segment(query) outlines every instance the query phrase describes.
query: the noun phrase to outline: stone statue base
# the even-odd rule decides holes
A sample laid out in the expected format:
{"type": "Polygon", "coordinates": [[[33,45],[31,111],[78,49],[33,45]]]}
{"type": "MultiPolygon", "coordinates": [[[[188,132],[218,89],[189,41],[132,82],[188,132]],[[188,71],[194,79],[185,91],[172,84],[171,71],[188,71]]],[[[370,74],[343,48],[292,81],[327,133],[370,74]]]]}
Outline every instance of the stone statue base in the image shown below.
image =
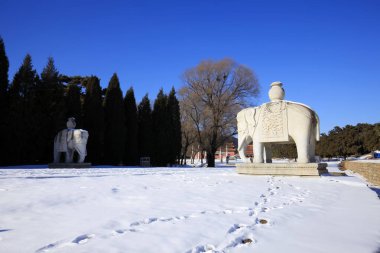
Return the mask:
{"type": "Polygon", "coordinates": [[[236,164],[237,169],[237,173],[241,174],[260,175],[268,175],[301,176],[319,176],[324,173],[328,173],[327,168],[327,163],[243,163],[241,164],[236,164]]]}
{"type": "Polygon", "coordinates": [[[47,165],[49,166],[47,167],[52,168],[75,168],[91,168],[91,163],[51,163],[47,165]]]}

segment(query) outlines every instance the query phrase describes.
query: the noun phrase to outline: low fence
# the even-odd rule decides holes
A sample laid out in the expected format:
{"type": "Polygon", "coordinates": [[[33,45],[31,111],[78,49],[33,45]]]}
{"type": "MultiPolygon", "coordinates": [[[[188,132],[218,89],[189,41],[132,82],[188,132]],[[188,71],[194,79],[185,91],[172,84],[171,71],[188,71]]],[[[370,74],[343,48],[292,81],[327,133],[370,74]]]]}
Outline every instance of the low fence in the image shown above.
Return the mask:
{"type": "Polygon", "coordinates": [[[370,183],[377,186],[380,186],[380,163],[378,162],[374,162],[368,161],[364,162],[356,161],[342,161],[342,166],[343,170],[350,170],[361,175],[370,183]]]}

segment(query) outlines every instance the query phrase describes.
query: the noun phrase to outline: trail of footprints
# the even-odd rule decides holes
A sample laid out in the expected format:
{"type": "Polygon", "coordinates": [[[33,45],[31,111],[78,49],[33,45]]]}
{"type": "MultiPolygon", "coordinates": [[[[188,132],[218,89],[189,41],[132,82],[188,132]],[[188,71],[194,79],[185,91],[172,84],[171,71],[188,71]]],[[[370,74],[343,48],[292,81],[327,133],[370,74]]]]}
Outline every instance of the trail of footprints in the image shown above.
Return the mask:
{"type": "Polygon", "coordinates": [[[185,252],[188,253],[200,253],[204,252],[213,253],[219,253],[228,252],[230,249],[238,247],[245,247],[257,243],[256,239],[254,237],[254,231],[264,226],[267,227],[273,226],[274,222],[265,217],[265,213],[277,209],[281,209],[294,204],[303,202],[303,201],[310,193],[310,191],[285,183],[280,179],[276,179],[276,183],[274,177],[269,177],[267,181],[269,186],[266,192],[260,195],[259,201],[254,202],[254,208],[247,208],[248,214],[251,218],[252,223],[246,224],[234,224],[229,228],[223,241],[216,245],[209,244],[197,246],[185,252]],[[280,204],[269,207],[268,203],[271,201],[271,197],[276,196],[281,187],[276,184],[279,183],[284,187],[290,187],[295,189],[298,193],[294,196],[287,198],[280,204]]]}
{"type": "MultiPolygon", "coordinates": [[[[266,218],[260,218],[266,213],[275,209],[281,209],[294,204],[302,202],[305,197],[309,196],[310,191],[302,189],[291,184],[287,184],[280,179],[277,179],[277,182],[286,186],[291,187],[298,191],[299,193],[279,205],[270,207],[268,205],[270,202],[272,197],[277,194],[281,187],[276,184],[275,178],[271,176],[268,178],[267,182],[269,186],[266,192],[261,194],[258,201],[254,202],[252,207],[247,207],[235,209],[227,209],[218,211],[210,210],[201,211],[201,212],[183,216],[165,217],[156,218],[154,217],[130,223],[129,227],[124,229],[118,229],[111,231],[112,232],[101,237],[109,237],[123,235],[127,233],[131,233],[143,231],[143,227],[154,223],[163,222],[175,222],[182,221],[210,214],[217,215],[224,215],[242,213],[247,213],[253,223],[247,224],[234,224],[227,230],[225,239],[217,245],[208,244],[204,245],[199,245],[185,252],[188,253],[200,253],[204,252],[215,253],[219,253],[226,252],[230,249],[237,247],[244,247],[256,243],[253,232],[257,229],[263,226],[270,227],[275,223],[266,218]]],[[[96,236],[95,234],[82,234],[70,240],[62,240],[46,245],[35,251],[37,253],[48,252],[57,248],[80,245],[88,242],[96,236]]]]}

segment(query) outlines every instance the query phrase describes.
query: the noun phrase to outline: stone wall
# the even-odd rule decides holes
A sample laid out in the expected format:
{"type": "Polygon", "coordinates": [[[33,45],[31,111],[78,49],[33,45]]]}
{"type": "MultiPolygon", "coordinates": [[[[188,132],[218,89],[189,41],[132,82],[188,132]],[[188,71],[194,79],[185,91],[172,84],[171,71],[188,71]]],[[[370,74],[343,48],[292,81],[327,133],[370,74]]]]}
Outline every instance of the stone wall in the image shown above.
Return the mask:
{"type": "Polygon", "coordinates": [[[371,161],[366,162],[352,161],[343,161],[342,164],[342,168],[345,170],[350,170],[361,175],[369,182],[374,185],[379,186],[380,186],[380,163],[370,162],[371,161]]]}

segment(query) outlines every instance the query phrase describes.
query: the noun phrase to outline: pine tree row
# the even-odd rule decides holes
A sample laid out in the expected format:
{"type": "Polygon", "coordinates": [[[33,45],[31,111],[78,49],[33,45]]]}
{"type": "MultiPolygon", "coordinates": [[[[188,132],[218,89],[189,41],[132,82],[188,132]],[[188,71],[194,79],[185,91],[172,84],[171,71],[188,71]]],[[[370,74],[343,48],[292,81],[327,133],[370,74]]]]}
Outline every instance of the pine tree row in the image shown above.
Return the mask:
{"type": "Polygon", "coordinates": [[[53,139],[59,130],[66,128],[65,124],[68,117],[76,117],[77,128],[87,129],[90,135],[87,145],[87,156],[86,160],[94,164],[129,165],[138,165],[140,157],[150,157],[153,165],[162,166],[176,163],[180,155],[181,145],[181,129],[179,104],[173,87],[167,96],[161,88],[158,94],[152,110],[148,95],[145,95],[137,107],[133,88],[128,89],[124,98],[120,87],[120,83],[116,72],[112,77],[107,88],[102,90],[99,79],[95,76],[87,77],[69,77],[59,74],[54,64],[54,60],[50,57],[40,76],[33,67],[31,55],[27,55],[10,84],[8,77],[9,63],[5,52],[4,41],[0,38],[0,112],[1,116],[0,127],[0,165],[25,164],[37,164],[51,162],[53,153],[53,139]]]}

